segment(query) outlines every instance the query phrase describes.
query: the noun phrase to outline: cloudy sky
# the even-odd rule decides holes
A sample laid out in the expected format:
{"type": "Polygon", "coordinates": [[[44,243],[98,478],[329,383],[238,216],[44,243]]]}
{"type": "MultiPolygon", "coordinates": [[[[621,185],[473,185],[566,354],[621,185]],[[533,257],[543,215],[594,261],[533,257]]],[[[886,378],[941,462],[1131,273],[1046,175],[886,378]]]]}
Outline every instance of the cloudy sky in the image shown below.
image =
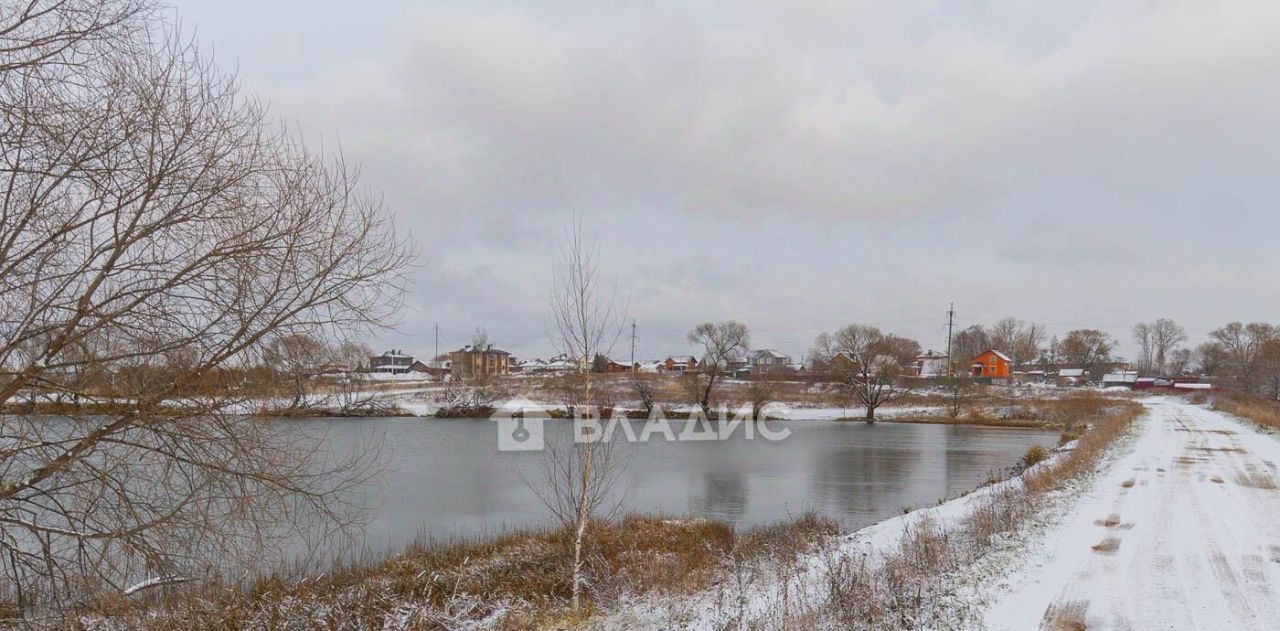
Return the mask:
{"type": "Polygon", "coordinates": [[[328,149],[340,144],[423,252],[399,329],[372,343],[430,354],[437,322],[443,348],[460,346],[481,325],[495,343],[522,356],[547,355],[547,301],[555,243],[574,212],[599,236],[605,269],[638,325],[640,358],[687,352],[683,334],[697,321],[739,319],[752,327],[754,345],[802,355],[820,331],[864,321],[943,349],[947,303],[954,300],[962,327],[1011,315],[1048,324],[1052,333],[1085,326],[1106,330],[1127,343],[1132,322],[1167,316],[1182,322],[1195,341],[1227,320],[1278,320],[1280,249],[1280,4],[1262,1],[948,2],[689,2],[489,2],[175,0],[174,14],[279,115],[328,149]]]}

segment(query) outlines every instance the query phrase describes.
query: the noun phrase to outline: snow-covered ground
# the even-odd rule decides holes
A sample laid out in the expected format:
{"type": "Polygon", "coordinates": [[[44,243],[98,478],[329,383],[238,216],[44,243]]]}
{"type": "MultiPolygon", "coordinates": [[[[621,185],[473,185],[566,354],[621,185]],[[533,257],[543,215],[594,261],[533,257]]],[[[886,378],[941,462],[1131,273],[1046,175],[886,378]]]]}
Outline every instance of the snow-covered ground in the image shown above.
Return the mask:
{"type": "Polygon", "coordinates": [[[1222,414],[1174,400],[1150,400],[1137,440],[1099,476],[1095,485],[1076,502],[1066,516],[1031,548],[1018,571],[1007,579],[1008,590],[996,593],[985,615],[985,627],[995,630],[1050,629],[1144,629],[1195,630],[1280,629],[1280,491],[1275,490],[1280,479],[1280,442],[1222,414]]]}
{"type": "MultiPolygon", "coordinates": [[[[1097,472],[1050,494],[1037,515],[962,575],[946,579],[950,628],[1009,630],[1106,629],[1280,629],[1280,470],[1280,442],[1245,423],[1177,399],[1146,398],[1147,411],[1125,439],[1116,442],[1097,472]]],[[[833,545],[773,578],[756,577],[742,595],[726,584],[687,598],[637,601],[598,622],[599,629],[723,629],[740,623],[778,629],[777,613],[791,603],[822,601],[826,574],[832,559],[889,554],[908,531],[927,520],[945,529],[960,522],[991,493],[1022,482],[1017,477],[933,507],[913,511],[841,537],[833,545]]]]}

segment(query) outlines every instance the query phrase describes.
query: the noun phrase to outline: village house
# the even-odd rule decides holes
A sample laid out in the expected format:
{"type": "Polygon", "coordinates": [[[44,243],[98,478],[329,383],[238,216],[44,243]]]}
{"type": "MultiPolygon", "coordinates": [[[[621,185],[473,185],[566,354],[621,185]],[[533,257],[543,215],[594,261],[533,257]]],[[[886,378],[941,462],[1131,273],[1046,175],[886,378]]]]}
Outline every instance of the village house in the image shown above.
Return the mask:
{"type": "Polygon", "coordinates": [[[753,374],[763,374],[788,370],[791,368],[791,358],[773,349],[761,349],[752,352],[748,358],[748,366],[753,374]]]}
{"type": "Polygon", "coordinates": [[[1135,371],[1122,370],[1108,373],[1103,376],[1100,383],[1104,387],[1126,387],[1133,388],[1139,379],[1139,373],[1135,371]]]}
{"type": "Polygon", "coordinates": [[[916,374],[921,377],[942,377],[948,375],[948,356],[929,349],[925,354],[916,357],[916,374]]]}
{"type": "Polygon", "coordinates": [[[419,360],[415,360],[410,368],[411,372],[419,373],[435,379],[440,379],[449,374],[449,362],[436,362],[431,365],[419,360]]]}
{"type": "Polygon", "coordinates": [[[413,356],[405,354],[400,350],[394,349],[369,358],[369,368],[370,372],[395,374],[401,374],[409,372],[415,361],[413,356]]]}
{"type": "Polygon", "coordinates": [[[606,358],[604,368],[604,372],[609,373],[624,373],[633,371],[633,367],[630,363],[616,361],[610,358],[606,358]]]}
{"type": "Polygon", "coordinates": [[[1012,371],[1012,361],[1006,354],[994,349],[989,349],[973,358],[971,365],[971,376],[980,378],[1007,379],[1011,377],[1012,371]]]}
{"type": "Polygon", "coordinates": [[[505,351],[496,349],[490,344],[483,348],[479,348],[468,345],[456,351],[450,352],[451,373],[454,378],[466,378],[488,376],[504,376],[510,374],[510,353],[505,351]]]}
{"type": "Polygon", "coordinates": [[[680,373],[696,370],[700,364],[694,356],[671,356],[662,361],[664,371],[680,373]]]}

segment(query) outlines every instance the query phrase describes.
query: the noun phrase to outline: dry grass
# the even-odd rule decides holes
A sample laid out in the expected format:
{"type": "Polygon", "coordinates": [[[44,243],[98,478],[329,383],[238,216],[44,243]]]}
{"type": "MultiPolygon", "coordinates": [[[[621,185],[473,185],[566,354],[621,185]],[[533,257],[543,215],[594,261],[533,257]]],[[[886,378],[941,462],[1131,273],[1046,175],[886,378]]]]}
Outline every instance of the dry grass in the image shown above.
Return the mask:
{"type": "Polygon", "coordinates": [[[1096,417],[1089,430],[1078,439],[1074,448],[1052,466],[1039,469],[1025,477],[1026,488],[1032,492],[1041,493],[1059,488],[1068,481],[1076,478],[1090,471],[1095,467],[1103,452],[1118,437],[1122,434],[1132,421],[1142,413],[1142,406],[1132,401],[1112,401],[1110,407],[1096,417]]]}
{"type": "MultiPolygon", "coordinates": [[[[1017,529],[1033,514],[1042,496],[1095,469],[1106,448],[1114,442],[1143,410],[1137,402],[1075,397],[1048,406],[1061,421],[1080,427],[1089,424],[1073,451],[1022,476],[1025,484],[1005,486],[982,499],[969,515],[947,529],[927,520],[906,532],[897,547],[876,560],[861,556],[829,560],[828,597],[816,610],[795,617],[802,625],[779,625],[783,628],[816,626],[855,629],[913,628],[944,628],[955,624],[938,603],[946,577],[974,563],[994,547],[1001,536],[1017,529]],[[823,624],[809,624],[816,619],[823,624]]],[[[1083,628],[1083,607],[1070,604],[1048,612],[1042,628],[1061,629],[1083,628]]],[[[1118,548],[1118,539],[1108,539],[1093,548],[1101,554],[1111,554],[1118,548]]],[[[1103,523],[1119,526],[1119,516],[1111,516],[1103,523]]]]}
{"type": "Polygon", "coordinates": [[[1247,420],[1261,427],[1274,430],[1280,430],[1280,401],[1272,400],[1236,392],[1218,392],[1212,399],[1213,410],[1222,411],[1247,420]]]}
{"type": "Polygon", "coordinates": [[[646,594],[678,596],[709,587],[719,576],[726,557],[791,561],[816,542],[837,532],[836,525],[810,513],[787,523],[737,533],[726,523],[700,519],[674,519],[657,516],[630,516],[613,523],[592,523],[587,570],[589,589],[587,606],[576,612],[569,609],[571,548],[568,534],[558,530],[520,532],[487,541],[416,545],[378,563],[333,568],[323,574],[303,579],[265,578],[243,586],[205,587],[167,600],[162,606],[121,599],[97,604],[89,615],[75,618],[67,626],[80,627],[93,618],[108,618],[117,626],[154,630],[333,629],[402,628],[416,630],[451,629],[486,621],[485,628],[512,630],[574,627],[621,599],[646,594]]]}

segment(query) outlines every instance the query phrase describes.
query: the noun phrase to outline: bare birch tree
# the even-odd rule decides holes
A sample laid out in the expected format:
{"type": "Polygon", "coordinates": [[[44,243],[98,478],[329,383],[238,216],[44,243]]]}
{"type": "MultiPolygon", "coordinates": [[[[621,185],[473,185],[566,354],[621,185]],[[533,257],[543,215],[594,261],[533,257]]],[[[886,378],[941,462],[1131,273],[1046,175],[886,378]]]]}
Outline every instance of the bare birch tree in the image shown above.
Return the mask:
{"type": "MultiPolygon", "coordinates": [[[[593,357],[608,354],[621,334],[626,315],[617,305],[615,288],[606,288],[600,276],[598,243],[583,235],[581,221],[576,216],[560,247],[560,256],[554,269],[551,302],[553,321],[551,336],[557,351],[574,362],[576,369],[570,376],[574,422],[589,430],[599,420],[592,364],[593,357]]],[[[573,547],[571,606],[578,610],[585,584],[584,555],[590,521],[609,516],[604,509],[621,468],[609,441],[600,440],[598,432],[583,431],[580,439],[550,440],[545,449],[545,485],[534,485],[534,490],[555,518],[570,532],[573,547]]]]}
{"type": "Polygon", "coordinates": [[[352,168],[309,152],[296,138],[268,119],[264,107],[238,93],[235,77],[221,72],[145,3],[126,0],[0,0],[0,409],[24,399],[35,405],[69,394],[83,403],[82,411],[49,416],[0,415],[0,595],[25,612],[66,606],[144,578],[212,575],[238,558],[263,559],[263,549],[318,517],[330,525],[346,523],[345,491],[364,477],[360,461],[330,461],[315,440],[243,417],[245,367],[257,364],[269,339],[295,333],[336,340],[392,318],[410,248],[395,232],[377,198],[363,191],[352,168]]]}

